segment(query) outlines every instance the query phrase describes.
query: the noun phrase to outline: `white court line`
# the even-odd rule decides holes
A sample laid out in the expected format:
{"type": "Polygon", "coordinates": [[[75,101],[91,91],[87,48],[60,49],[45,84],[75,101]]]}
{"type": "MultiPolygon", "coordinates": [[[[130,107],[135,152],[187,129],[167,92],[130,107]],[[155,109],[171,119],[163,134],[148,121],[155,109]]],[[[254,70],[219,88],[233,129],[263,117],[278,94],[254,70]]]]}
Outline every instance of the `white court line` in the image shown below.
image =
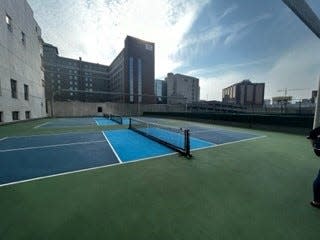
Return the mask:
{"type": "Polygon", "coordinates": [[[102,133],[104,137],[110,146],[113,152],[117,158],[117,159],[119,162],[120,163],[124,163],[122,161],[115,150],[105,134],[103,130],[102,133]]]}
{"type": "Polygon", "coordinates": [[[127,165],[135,163],[142,161],[144,161],[155,158],[178,154],[176,153],[169,153],[171,154],[167,154],[160,156],[149,158],[142,159],[126,162],[121,162],[107,165],[96,167],[84,169],[73,171],[56,174],[40,177],[23,180],[9,183],[1,184],[0,183],[0,188],[3,187],[7,186],[20,184],[30,182],[35,181],[52,178],[55,177],[69,175],[77,173],[87,172],[100,169],[106,168],[123,165],[127,165]]]}
{"type": "Polygon", "coordinates": [[[11,152],[17,151],[21,151],[37,149],[52,148],[65,146],[82,145],[96,143],[101,143],[106,141],[104,140],[100,140],[98,141],[80,142],[74,143],[62,144],[48,145],[42,146],[30,147],[20,148],[12,149],[0,150],[0,153],[11,152]]]}
{"type": "MultiPolygon", "coordinates": [[[[41,177],[35,178],[19,181],[3,184],[1,185],[0,183],[0,187],[2,187],[24,183],[40,180],[56,177],[61,176],[74,174],[76,173],[87,172],[100,169],[117,166],[130,164],[135,163],[142,161],[144,160],[142,159],[143,160],[136,160],[128,162],[124,162],[107,165],[98,167],[90,168],[74,171],[67,172],[63,173],[57,174],[41,177]]],[[[249,139],[242,140],[213,146],[212,147],[217,147],[234,143],[248,141],[263,138],[267,137],[265,136],[260,136],[260,137],[249,139]]],[[[202,148],[200,149],[196,149],[192,151],[197,151],[206,148],[202,148]]],[[[173,154],[167,154],[169,155],[173,155],[177,153],[171,153],[173,154]]],[[[143,159],[145,160],[148,160],[148,158],[143,159]]],[[[209,148],[211,148],[210,147],[206,147],[209,148]]],[[[162,155],[165,156],[167,155],[162,155]]],[[[158,157],[153,157],[156,158],[158,157]]]]}
{"type": "Polygon", "coordinates": [[[50,123],[50,121],[48,122],[46,122],[42,124],[38,125],[32,128],[36,129],[41,127],[50,123]]]}
{"type": "Polygon", "coordinates": [[[71,174],[85,172],[100,169],[114,166],[122,164],[120,163],[116,163],[114,164],[106,165],[98,167],[91,168],[78,170],[76,171],[65,172],[63,173],[50,175],[41,177],[33,178],[30,179],[13,182],[0,185],[0,187],[8,186],[10,185],[14,185],[22,183],[26,183],[28,182],[40,180],[50,178],[67,175],[71,174]]]}
{"type": "Polygon", "coordinates": [[[214,144],[214,143],[203,140],[195,137],[190,137],[190,140],[192,140],[204,143],[209,144],[214,144]]]}
{"type": "Polygon", "coordinates": [[[101,126],[100,125],[96,119],[95,121],[97,126],[101,126]]]}
{"type": "Polygon", "coordinates": [[[9,138],[12,139],[17,139],[22,138],[35,137],[52,136],[66,135],[70,134],[68,135],[84,134],[95,134],[93,133],[97,134],[101,132],[98,131],[94,131],[96,132],[68,132],[60,133],[44,134],[31,135],[17,136],[13,136],[9,138]]]}
{"type": "Polygon", "coordinates": [[[214,148],[227,145],[243,142],[251,141],[264,138],[268,137],[266,136],[260,136],[258,137],[257,137],[246,139],[236,141],[220,144],[216,144],[212,143],[215,145],[201,148],[193,149],[191,150],[193,151],[197,151],[206,149],[210,148],[214,148]]]}
{"type": "Polygon", "coordinates": [[[165,154],[152,157],[144,158],[135,160],[127,161],[129,162],[124,162],[124,164],[134,163],[142,161],[150,160],[152,159],[164,157],[169,156],[176,155],[179,153],[177,152],[173,152],[171,153],[165,154]]]}
{"type": "Polygon", "coordinates": [[[226,145],[230,145],[231,144],[243,142],[255,140],[265,138],[268,136],[260,136],[258,137],[251,138],[235,141],[221,144],[217,144],[217,147],[226,145]]]}

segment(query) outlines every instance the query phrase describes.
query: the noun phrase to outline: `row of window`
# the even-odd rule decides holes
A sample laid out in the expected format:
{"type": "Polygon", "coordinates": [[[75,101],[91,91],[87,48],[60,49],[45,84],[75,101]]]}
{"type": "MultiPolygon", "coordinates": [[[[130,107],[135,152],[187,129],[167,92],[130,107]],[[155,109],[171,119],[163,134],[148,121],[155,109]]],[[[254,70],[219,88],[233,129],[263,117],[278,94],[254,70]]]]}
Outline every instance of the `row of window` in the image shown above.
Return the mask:
{"type": "MultiPolygon", "coordinates": [[[[72,79],[77,80],[78,80],[78,77],[77,76],[69,75],[69,79],[72,80],[72,79]]],[[[91,77],[87,77],[86,75],[85,79],[86,83],[88,81],[92,82],[92,78],[91,77]]],[[[54,73],[50,73],[50,76],[53,78],[55,74],[54,73]]],[[[61,75],[59,74],[56,75],[57,78],[61,78],[61,75]]]]}
{"type": "MultiPolygon", "coordinates": [[[[69,81],[69,85],[71,86],[75,85],[76,87],[78,84],[79,83],[75,81],[73,82],[74,81],[69,81]]],[[[92,83],[88,84],[90,83],[85,83],[85,86],[87,87],[91,87],[94,85],[92,83]]],[[[61,81],[59,80],[56,82],[59,86],[61,83],[61,81]]],[[[53,79],[52,78],[51,83],[53,85],[55,83],[53,79]]]]}
{"type": "MultiPolygon", "coordinates": [[[[15,121],[20,120],[20,112],[18,111],[12,111],[12,120],[15,121]]],[[[31,112],[29,111],[25,111],[25,119],[27,120],[31,118],[31,112]]],[[[3,116],[3,112],[0,112],[0,122],[4,122],[3,116]]]]}
{"type": "MultiPolygon", "coordinates": [[[[11,32],[13,31],[12,18],[7,14],[6,13],[5,19],[7,26],[8,30],[11,32]]],[[[26,45],[26,36],[24,32],[22,30],[21,33],[21,41],[23,45],[26,45]]],[[[37,28],[36,26],[36,30],[37,32],[37,28]]]]}
{"type": "MultiPolygon", "coordinates": [[[[17,81],[13,79],[11,79],[11,94],[12,98],[18,99],[17,81]]],[[[24,99],[28,101],[29,99],[29,86],[25,84],[24,85],[24,99]]]]}
{"type": "MultiPolygon", "coordinates": [[[[13,111],[12,114],[12,120],[15,121],[20,120],[20,112],[18,111],[13,111]]],[[[31,112],[29,111],[25,111],[25,119],[27,120],[31,118],[31,112]]]]}

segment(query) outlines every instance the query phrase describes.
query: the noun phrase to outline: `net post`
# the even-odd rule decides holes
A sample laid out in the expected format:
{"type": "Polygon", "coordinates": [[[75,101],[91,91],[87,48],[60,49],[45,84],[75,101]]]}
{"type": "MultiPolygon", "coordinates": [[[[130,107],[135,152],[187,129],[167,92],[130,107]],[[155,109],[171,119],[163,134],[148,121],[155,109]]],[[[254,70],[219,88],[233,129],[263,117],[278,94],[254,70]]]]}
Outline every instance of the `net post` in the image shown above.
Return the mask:
{"type": "Polygon", "coordinates": [[[185,139],[185,143],[186,157],[192,157],[190,150],[190,131],[189,129],[185,129],[184,132],[185,139]]]}

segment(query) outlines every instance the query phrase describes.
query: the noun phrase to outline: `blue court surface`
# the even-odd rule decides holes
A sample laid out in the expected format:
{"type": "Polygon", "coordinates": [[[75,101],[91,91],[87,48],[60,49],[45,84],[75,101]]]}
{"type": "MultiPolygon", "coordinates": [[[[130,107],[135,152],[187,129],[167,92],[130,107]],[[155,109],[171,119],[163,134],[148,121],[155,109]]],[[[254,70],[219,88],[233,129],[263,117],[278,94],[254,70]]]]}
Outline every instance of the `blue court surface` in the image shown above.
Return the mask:
{"type": "Polygon", "coordinates": [[[113,125],[117,125],[119,124],[109,119],[101,117],[99,117],[101,118],[97,117],[93,119],[95,120],[95,121],[98,126],[104,126],[113,125]]]}
{"type": "MultiPolygon", "coordinates": [[[[76,127],[97,126],[105,126],[118,125],[118,123],[103,117],[94,117],[90,118],[60,118],[49,120],[45,123],[39,125],[34,128],[65,128],[76,127]]],[[[129,120],[127,119],[126,118],[125,123],[129,124],[129,120]]]]}
{"type": "Polygon", "coordinates": [[[261,136],[249,133],[243,132],[232,131],[223,129],[215,128],[216,127],[207,128],[195,126],[190,126],[192,127],[189,127],[191,131],[191,136],[200,139],[217,144],[217,145],[246,140],[256,138],[261,136]]]}
{"type": "MultiPolygon", "coordinates": [[[[117,153],[122,162],[127,162],[134,161],[142,159],[157,157],[168,154],[172,154],[176,152],[165,146],[159,143],[149,139],[133,131],[126,129],[121,130],[105,131],[104,133],[109,142],[117,153]],[[127,141],[123,141],[124,138],[127,141]]],[[[170,139],[174,139],[176,145],[180,146],[182,142],[181,138],[174,133],[170,132],[166,132],[161,129],[148,129],[157,135],[157,136],[163,140],[174,142],[170,139]]],[[[211,147],[215,144],[194,138],[190,139],[191,150],[202,148],[211,147]]]]}
{"type": "MultiPolygon", "coordinates": [[[[110,130],[102,132],[80,133],[71,133],[33,136],[19,137],[10,137],[0,141],[0,186],[16,182],[62,174],[84,170],[131,162],[173,154],[176,154],[173,150],[167,147],[149,139],[129,129],[123,129],[119,130],[110,130]]],[[[205,128],[194,126],[191,130],[191,134],[190,143],[192,151],[199,149],[206,148],[228,143],[246,140],[255,138],[260,136],[247,133],[230,131],[216,128],[205,128]]],[[[145,131],[150,131],[164,140],[169,140],[176,139],[175,144],[180,145],[179,141],[183,142],[181,136],[177,136],[178,133],[167,132],[167,130],[151,128],[145,131]]],[[[104,121],[109,119],[96,119],[91,119],[91,121],[104,121]]]]}

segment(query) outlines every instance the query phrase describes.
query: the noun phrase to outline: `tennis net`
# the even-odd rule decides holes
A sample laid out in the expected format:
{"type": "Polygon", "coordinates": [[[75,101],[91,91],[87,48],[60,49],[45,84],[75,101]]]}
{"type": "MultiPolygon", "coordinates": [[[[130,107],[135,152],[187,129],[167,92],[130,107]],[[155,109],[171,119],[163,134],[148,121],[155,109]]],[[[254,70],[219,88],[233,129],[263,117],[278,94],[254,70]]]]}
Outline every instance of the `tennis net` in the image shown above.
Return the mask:
{"type": "Polygon", "coordinates": [[[119,115],[110,114],[110,120],[115,121],[113,122],[117,122],[117,123],[122,125],[123,124],[123,120],[121,116],[119,115]]]}
{"type": "Polygon", "coordinates": [[[190,150],[190,130],[188,129],[177,128],[165,126],[159,124],[147,122],[134,118],[130,118],[129,129],[130,129],[144,136],[160,143],[180,153],[185,156],[190,157],[192,156],[190,150]]]}

